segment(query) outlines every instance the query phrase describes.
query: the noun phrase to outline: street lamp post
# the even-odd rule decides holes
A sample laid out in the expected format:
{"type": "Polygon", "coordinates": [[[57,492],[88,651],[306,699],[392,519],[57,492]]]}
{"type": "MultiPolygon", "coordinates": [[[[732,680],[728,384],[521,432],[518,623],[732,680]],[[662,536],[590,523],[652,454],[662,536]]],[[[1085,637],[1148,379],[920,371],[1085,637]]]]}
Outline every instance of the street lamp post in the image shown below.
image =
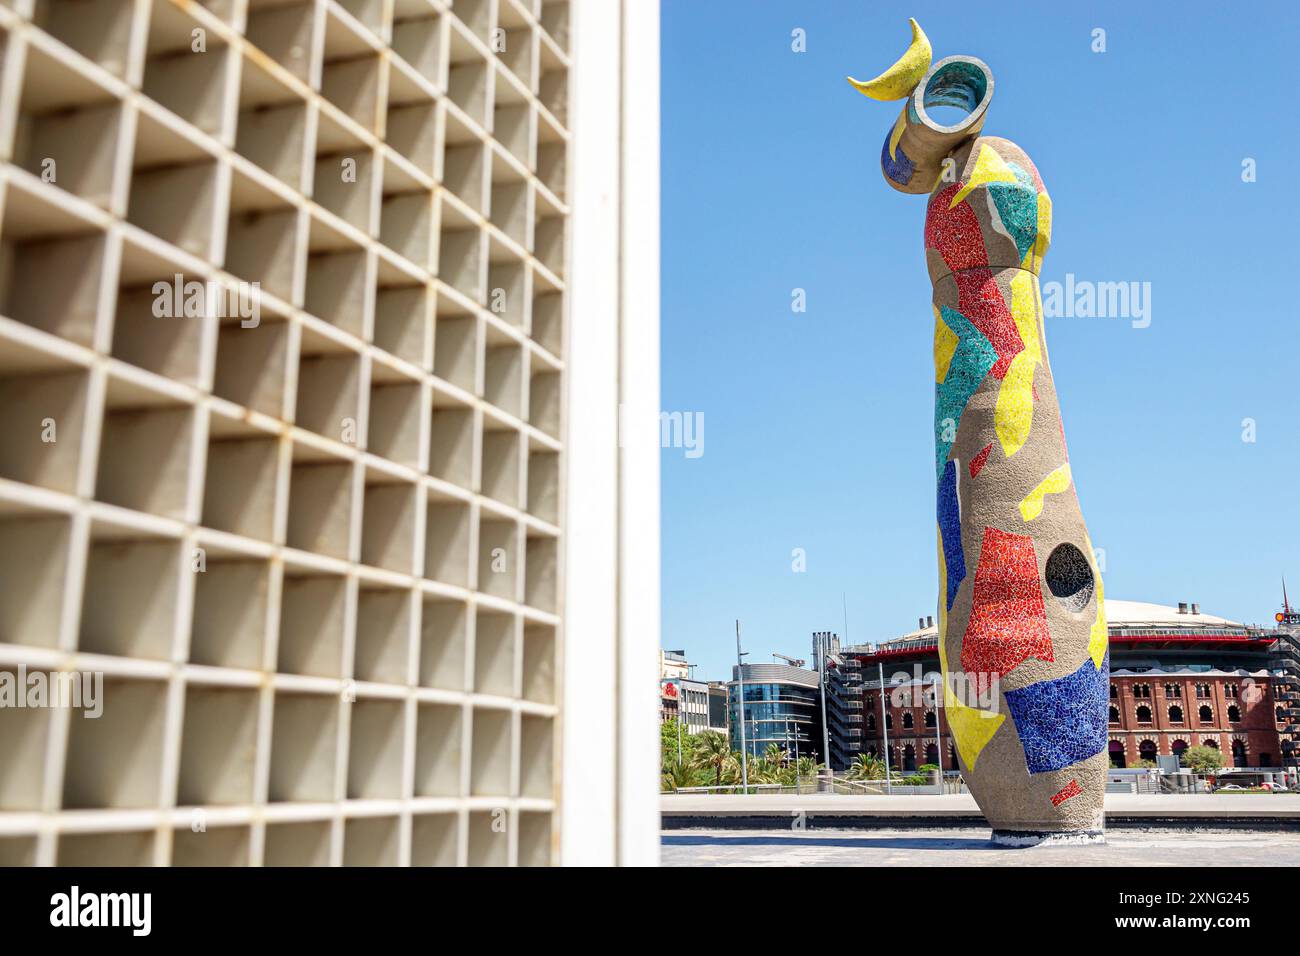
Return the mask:
{"type": "Polygon", "coordinates": [[[682,724],[685,708],[685,704],[684,695],[685,691],[684,686],[678,684],[678,712],[677,725],[678,759],[677,761],[680,768],[682,762],[682,724]]]}
{"type": "Polygon", "coordinates": [[[934,692],[935,696],[934,705],[936,740],[936,759],[939,770],[939,776],[940,796],[944,791],[943,781],[944,777],[943,760],[941,734],[941,709],[943,700],[941,695],[940,682],[943,676],[937,674],[934,692]]]}
{"type": "Polygon", "coordinates": [[[823,758],[825,762],[828,791],[833,792],[833,771],[830,765],[829,738],[826,711],[826,653],[828,649],[829,641],[826,632],[819,632],[818,641],[818,663],[820,674],[820,680],[821,712],[823,728],[823,758]]]}
{"type": "Polygon", "coordinates": [[[888,725],[885,704],[885,686],[883,676],[883,663],[878,663],[879,684],[881,693],[881,722],[884,746],[884,756],[886,771],[886,779],[887,793],[892,793],[892,786],[889,753],[888,725]]]}
{"type": "Polygon", "coordinates": [[[748,794],[747,755],[747,746],[745,728],[744,701],[743,668],[743,658],[745,654],[741,649],[740,627],[738,618],[735,623],[736,631],[737,663],[737,696],[741,741],[742,773],[742,793],[748,794]]]}

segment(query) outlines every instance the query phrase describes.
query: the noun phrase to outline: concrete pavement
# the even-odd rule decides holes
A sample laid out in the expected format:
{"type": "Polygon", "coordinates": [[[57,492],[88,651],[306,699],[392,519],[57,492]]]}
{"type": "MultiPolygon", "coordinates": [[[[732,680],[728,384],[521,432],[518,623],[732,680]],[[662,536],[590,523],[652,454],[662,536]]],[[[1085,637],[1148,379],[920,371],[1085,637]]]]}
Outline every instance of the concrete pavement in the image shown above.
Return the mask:
{"type": "Polygon", "coordinates": [[[664,866],[1130,866],[1150,867],[1177,866],[1221,867],[1300,866],[1300,831],[1275,832],[1204,830],[1194,824],[1183,830],[1124,830],[1108,832],[1106,846],[1042,846],[1019,849],[995,847],[988,842],[988,828],[907,829],[786,831],[772,830],[676,830],[662,834],[661,861],[664,866]]]}
{"type": "MultiPolygon", "coordinates": [[[[983,817],[970,794],[906,796],[857,796],[826,794],[784,795],[662,794],[661,803],[663,829],[706,828],[788,829],[797,819],[811,827],[873,828],[889,826],[983,826],[983,817]]],[[[1187,822],[1233,826],[1263,826],[1300,831],[1300,794],[1239,794],[1150,795],[1107,794],[1104,801],[1109,825],[1116,826],[1187,822]]]]}

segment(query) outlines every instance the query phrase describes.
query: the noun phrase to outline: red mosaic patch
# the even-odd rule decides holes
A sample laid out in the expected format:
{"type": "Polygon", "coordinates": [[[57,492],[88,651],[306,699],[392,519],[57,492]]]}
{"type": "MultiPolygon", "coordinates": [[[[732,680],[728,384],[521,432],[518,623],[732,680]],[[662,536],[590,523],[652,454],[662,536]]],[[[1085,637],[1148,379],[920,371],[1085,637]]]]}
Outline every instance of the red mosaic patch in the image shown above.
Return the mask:
{"type": "Polygon", "coordinates": [[[1070,798],[1081,795],[1083,791],[1076,778],[1050,798],[1053,806],[1058,806],[1070,798]]]}
{"type": "Polygon", "coordinates": [[[990,442],[972,459],[969,465],[969,471],[971,478],[976,477],[983,468],[986,463],[993,446],[990,442]]]}
{"type": "Polygon", "coordinates": [[[994,275],[989,268],[975,268],[954,274],[959,296],[959,309],[989,341],[998,357],[990,373],[999,380],[1004,378],[1012,361],[1025,347],[994,275]]]}
{"type": "Polygon", "coordinates": [[[986,526],[975,576],[970,617],[962,643],[961,662],[968,680],[973,677],[981,692],[991,681],[991,675],[1003,675],[1030,657],[1051,662],[1055,659],[1047,623],[1037,560],[1032,538],[986,526]]]}
{"type": "Polygon", "coordinates": [[[925,247],[936,249],[952,272],[989,265],[984,239],[975,211],[967,201],[949,210],[949,203],[962,186],[955,182],[932,196],[928,204],[924,234],[925,247]]]}

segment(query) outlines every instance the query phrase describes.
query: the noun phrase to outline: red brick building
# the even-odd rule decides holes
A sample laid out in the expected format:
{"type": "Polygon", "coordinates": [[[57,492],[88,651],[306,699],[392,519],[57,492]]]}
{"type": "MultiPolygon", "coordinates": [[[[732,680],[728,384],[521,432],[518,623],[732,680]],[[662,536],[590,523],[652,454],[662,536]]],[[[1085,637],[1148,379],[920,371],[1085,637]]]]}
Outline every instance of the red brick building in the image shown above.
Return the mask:
{"type": "MultiPolygon", "coordinates": [[[[1106,604],[1111,650],[1109,745],[1112,765],[1130,767],[1201,744],[1221,750],[1225,767],[1280,767],[1297,717],[1291,693],[1270,671],[1270,654],[1279,632],[1243,625],[1200,612],[1195,603],[1174,607],[1109,599],[1106,604]]],[[[937,631],[930,619],[921,628],[896,640],[843,649],[839,664],[859,675],[863,698],[862,752],[881,756],[887,730],[891,769],[905,771],[940,760],[945,771],[959,769],[942,708],[934,708],[933,682],[938,671],[937,631]],[[880,676],[885,682],[885,705],[882,711],[880,676]]]]}
{"type": "Polygon", "coordinates": [[[1281,749],[1270,679],[1266,671],[1250,672],[1244,669],[1231,672],[1216,671],[1156,670],[1138,673],[1123,670],[1112,672],[1109,723],[1109,748],[1112,767],[1139,767],[1143,761],[1155,762],[1157,755],[1180,754],[1190,746],[1205,745],[1222,751],[1227,767],[1278,767],[1281,749]]]}

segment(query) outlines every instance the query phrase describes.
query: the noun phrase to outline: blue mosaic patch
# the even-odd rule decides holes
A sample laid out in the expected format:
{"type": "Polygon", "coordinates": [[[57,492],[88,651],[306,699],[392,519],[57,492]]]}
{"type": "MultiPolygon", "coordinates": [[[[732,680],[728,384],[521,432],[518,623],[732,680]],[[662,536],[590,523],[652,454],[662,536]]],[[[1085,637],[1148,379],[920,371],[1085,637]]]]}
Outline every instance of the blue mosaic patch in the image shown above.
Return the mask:
{"type": "Polygon", "coordinates": [[[895,149],[896,157],[891,158],[889,150],[890,134],[887,134],[882,147],[881,163],[883,171],[888,178],[899,185],[906,185],[910,182],[915,168],[914,163],[903,151],[901,143],[895,149]]]}
{"type": "Polygon", "coordinates": [[[1109,660],[1107,655],[1098,669],[1089,657],[1073,674],[1005,692],[1004,696],[1024,750],[1029,772],[1035,774],[1057,770],[1070,766],[1102,752],[1107,744],[1109,660]]]}
{"type": "Polygon", "coordinates": [[[966,575],[966,569],[961,535],[960,508],[956,479],[956,461],[948,461],[938,486],[937,497],[937,517],[946,568],[947,594],[946,593],[947,609],[951,610],[961,583],[966,575]]]}

